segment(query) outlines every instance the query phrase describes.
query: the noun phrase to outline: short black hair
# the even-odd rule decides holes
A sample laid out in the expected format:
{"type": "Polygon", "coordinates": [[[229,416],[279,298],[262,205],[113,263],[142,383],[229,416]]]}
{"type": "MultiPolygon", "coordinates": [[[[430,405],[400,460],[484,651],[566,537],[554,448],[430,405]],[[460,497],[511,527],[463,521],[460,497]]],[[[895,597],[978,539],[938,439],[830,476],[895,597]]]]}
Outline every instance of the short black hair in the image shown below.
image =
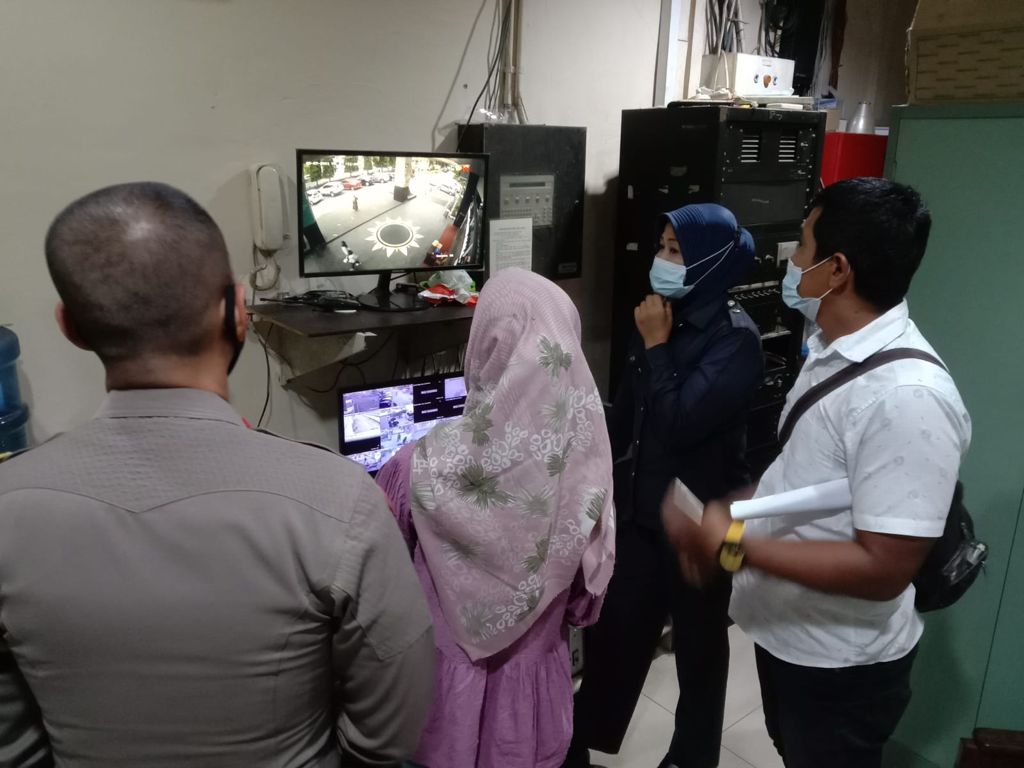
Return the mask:
{"type": "Polygon", "coordinates": [[[918,193],[912,187],[881,178],[864,177],[840,181],[821,190],[811,202],[810,209],[820,208],[820,214],[814,225],[813,232],[816,243],[815,261],[819,262],[840,251],[845,255],[852,269],[855,293],[881,311],[891,309],[903,300],[925,252],[931,225],[930,213],[918,193]]]}
{"type": "Polygon", "coordinates": [[[224,298],[225,288],[233,282],[227,248],[221,231],[206,210],[184,192],[162,183],[140,182],[105,187],[71,203],[55,219],[46,234],[45,251],[48,267],[56,288],[79,335],[106,364],[150,354],[192,355],[200,352],[212,337],[214,316],[224,298]]]}

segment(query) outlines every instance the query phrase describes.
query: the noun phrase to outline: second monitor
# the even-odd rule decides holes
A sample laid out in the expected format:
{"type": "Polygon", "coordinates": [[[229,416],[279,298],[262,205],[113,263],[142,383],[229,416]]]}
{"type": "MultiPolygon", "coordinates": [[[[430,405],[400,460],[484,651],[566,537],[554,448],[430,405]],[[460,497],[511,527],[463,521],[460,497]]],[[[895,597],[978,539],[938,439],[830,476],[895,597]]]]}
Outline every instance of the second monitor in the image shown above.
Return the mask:
{"type": "Polygon", "coordinates": [[[375,473],[396,453],[405,445],[416,442],[438,424],[457,418],[463,414],[466,398],[466,386],[462,373],[450,373],[404,380],[386,385],[343,390],[339,392],[339,443],[341,453],[361,464],[371,473],[375,473]]]}

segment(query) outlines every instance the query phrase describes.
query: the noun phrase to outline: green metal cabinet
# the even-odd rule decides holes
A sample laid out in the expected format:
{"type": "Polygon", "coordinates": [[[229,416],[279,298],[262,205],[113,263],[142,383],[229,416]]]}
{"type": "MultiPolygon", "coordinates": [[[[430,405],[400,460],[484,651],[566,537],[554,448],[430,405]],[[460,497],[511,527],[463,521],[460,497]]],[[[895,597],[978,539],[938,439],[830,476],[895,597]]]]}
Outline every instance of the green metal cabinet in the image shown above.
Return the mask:
{"type": "Polygon", "coordinates": [[[1024,177],[1024,103],[895,108],[885,175],[918,188],[932,211],[933,224],[927,253],[909,293],[911,316],[949,365],[973,420],[973,441],[961,473],[979,534],[990,546],[989,567],[958,606],[926,616],[926,628],[914,669],[912,701],[885,760],[888,767],[954,766],[958,741],[978,726],[1024,730],[1024,529],[1017,535],[1024,506],[1024,177]]]}

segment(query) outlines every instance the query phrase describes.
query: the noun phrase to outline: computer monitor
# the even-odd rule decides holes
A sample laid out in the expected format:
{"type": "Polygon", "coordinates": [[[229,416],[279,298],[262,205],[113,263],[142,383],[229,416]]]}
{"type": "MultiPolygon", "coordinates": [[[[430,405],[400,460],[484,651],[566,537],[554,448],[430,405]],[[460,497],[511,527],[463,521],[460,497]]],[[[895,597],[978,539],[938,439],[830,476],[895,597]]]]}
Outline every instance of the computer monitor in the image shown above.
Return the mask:
{"type": "Polygon", "coordinates": [[[400,448],[426,435],[435,425],[462,416],[466,397],[466,386],[461,372],[404,380],[385,385],[339,391],[339,444],[341,453],[364,466],[371,474],[375,474],[400,448]]]}
{"type": "Polygon", "coordinates": [[[422,308],[415,295],[390,294],[391,273],[418,270],[458,269],[479,270],[484,268],[483,230],[487,163],[486,155],[464,153],[460,154],[298,149],[296,154],[300,245],[300,274],[304,277],[378,274],[378,288],[359,299],[370,309],[391,310],[422,308]]]}

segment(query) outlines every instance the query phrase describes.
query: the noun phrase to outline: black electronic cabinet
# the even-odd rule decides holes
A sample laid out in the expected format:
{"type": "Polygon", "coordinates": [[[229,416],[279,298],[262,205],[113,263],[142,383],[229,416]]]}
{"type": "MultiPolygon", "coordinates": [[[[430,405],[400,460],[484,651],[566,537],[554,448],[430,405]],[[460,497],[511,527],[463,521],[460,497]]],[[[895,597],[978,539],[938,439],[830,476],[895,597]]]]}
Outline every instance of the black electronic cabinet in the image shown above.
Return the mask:
{"type": "Polygon", "coordinates": [[[754,473],[762,472],[778,453],[775,431],[784,400],[798,370],[804,318],[782,304],[780,287],[789,256],[797,244],[802,219],[819,183],[825,116],[822,112],[690,104],[623,111],[618,190],[618,217],[615,247],[610,392],[617,388],[633,326],[633,308],[650,290],[648,274],[657,246],[657,216],[690,203],[716,202],[732,210],[740,224],[752,233],[758,255],[747,283],[732,290],[732,297],[746,309],[761,331],[765,355],[765,378],[753,404],[748,424],[748,458],[754,473]]]}
{"type": "Polygon", "coordinates": [[[582,236],[586,149],[586,128],[558,126],[483,123],[458,126],[460,151],[488,153],[489,157],[485,204],[486,220],[530,217],[533,229],[533,271],[554,280],[580,277],[582,269],[582,236]]]}

